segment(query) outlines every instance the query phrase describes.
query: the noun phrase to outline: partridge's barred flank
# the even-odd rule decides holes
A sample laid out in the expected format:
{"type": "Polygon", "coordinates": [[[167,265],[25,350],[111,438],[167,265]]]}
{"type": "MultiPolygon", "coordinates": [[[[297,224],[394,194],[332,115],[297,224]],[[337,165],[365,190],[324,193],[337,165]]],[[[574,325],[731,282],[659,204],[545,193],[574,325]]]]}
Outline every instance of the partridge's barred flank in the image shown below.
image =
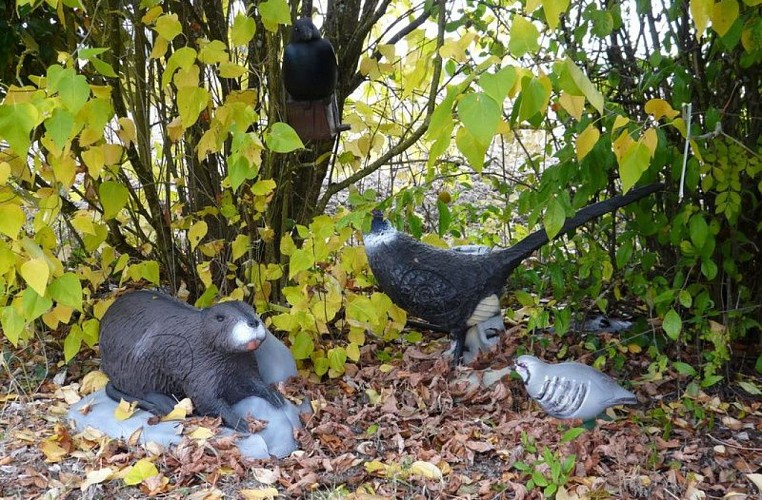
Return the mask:
{"type": "Polygon", "coordinates": [[[581,363],[569,362],[554,364],[546,363],[533,356],[523,355],[517,359],[515,369],[523,380],[528,393],[551,416],[562,419],[578,418],[588,420],[594,418],[610,406],[625,404],[634,404],[638,402],[634,394],[620,387],[613,379],[597,370],[581,363]]]}

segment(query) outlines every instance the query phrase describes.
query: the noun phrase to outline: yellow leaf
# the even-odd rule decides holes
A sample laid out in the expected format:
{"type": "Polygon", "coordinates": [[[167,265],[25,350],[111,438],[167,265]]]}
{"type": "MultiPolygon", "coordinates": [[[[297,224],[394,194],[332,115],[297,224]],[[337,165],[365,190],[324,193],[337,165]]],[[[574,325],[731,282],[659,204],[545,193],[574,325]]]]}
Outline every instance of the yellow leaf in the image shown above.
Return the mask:
{"type": "Polygon", "coordinates": [[[721,37],[725,35],[737,19],[739,14],[739,6],[737,0],[723,0],[713,5],[712,11],[710,15],[712,22],[712,27],[721,37]]]}
{"type": "Polygon", "coordinates": [[[0,162],[0,186],[4,186],[7,182],[10,176],[11,170],[10,164],[6,162],[0,162]]]}
{"type": "Polygon", "coordinates": [[[111,478],[112,474],[114,473],[114,469],[108,467],[88,472],[85,480],[81,483],[80,488],[83,492],[85,490],[90,486],[95,484],[99,484],[111,478]]]}
{"type": "MultiPolygon", "coordinates": [[[[179,141],[182,137],[185,130],[181,117],[178,116],[167,124],[167,129],[170,140],[175,143],[179,141]]],[[[199,160],[203,159],[206,155],[205,153],[204,156],[199,156],[199,160]]],[[[211,130],[206,132],[207,134],[211,132],[211,130]]],[[[199,150],[199,155],[201,155],[201,151],[199,150]]],[[[202,146],[199,144],[199,148],[202,146]]],[[[210,150],[214,151],[215,149],[210,150]]]]}
{"type": "Polygon", "coordinates": [[[577,159],[580,161],[591,151],[598,141],[600,137],[600,131],[591,123],[586,128],[577,138],[576,145],[577,159]]]}
{"type": "Polygon", "coordinates": [[[425,478],[435,480],[443,480],[443,475],[440,469],[436,465],[429,462],[423,461],[416,461],[411,465],[410,472],[414,474],[425,477],[425,478]]]}
{"type": "Polygon", "coordinates": [[[0,204],[0,233],[4,234],[14,240],[16,241],[26,219],[23,209],[18,205],[11,203],[0,204]]]}
{"type": "Polygon", "coordinates": [[[627,131],[623,131],[621,135],[612,143],[612,148],[618,161],[620,161],[626,152],[630,150],[635,143],[632,139],[627,131]]]}
{"type": "Polygon", "coordinates": [[[700,40],[707,26],[714,3],[714,0],[690,0],[690,13],[696,27],[696,36],[697,40],[700,40]]]}
{"type": "Polygon", "coordinates": [[[647,129],[640,140],[649,150],[652,157],[655,153],[658,142],[658,137],[655,128],[647,129]]]}
{"type": "Polygon", "coordinates": [[[218,69],[219,75],[223,78],[238,78],[244,75],[248,70],[242,66],[238,64],[227,61],[220,64],[218,69]]]}
{"type": "Polygon", "coordinates": [[[466,62],[467,58],[466,51],[477,36],[474,32],[469,31],[465,35],[454,40],[447,40],[439,50],[441,57],[445,59],[450,58],[458,62],[466,62]]]}
{"type": "Polygon", "coordinates": [[[395,368],[394,365],[387,364],[383,364],[379,366],[379,371],[381,371],[383,373],[388,373],[392,371],[395,368]]]}
{"type": "Polygon", "coordinates": [[[192,439],[197,440],[206,440],[211,438],[215,435],[211,430],[205,427],[198,427],[187,435],[192,439]]]}
{"type": "Polygon", "coordinates": [[[642,347],[636,344],[630,344],[626,347],[630,353],[636,354],[641,352],[642,351],[642,347]]]}
{"type": "Polygon", "coordinates": [[[210,262],[205,262],[197,265],[196,267],[198,275],[205,287],[209,287],[212,283],[212,277],[210,267],[210,262]]]}
{"type": "Polygon", "coordinates": [[[377,48],[384,58],[388,61],[393,62],[396,57],[396,46],[393,44],[382,44],[377,48]]]}
{"type": "Polygon", "coordinates": [[[584,110],[585,99],[584,96],[574,96],[565,91],[563,91],[559,98],[559,103],[563,109],[577,120],[581,120],[580,119],[584,110]]]}
{"type": "Polygon", "coordinates": [[[630,121],[629,118],[619,115],[615,118],[615,120],[612,128],[612,132],[616,131],[617,129],[626,125],[630,121]]]}
{"type": "Polygon", "coordinates": [[[40,450],[44,453],[46,462],[60,462],[67,455],[67,451],[56,443],[56,442],[48,439],[41,442],[40,445],[40,450]]]}
{"type": "Polygon", "coordinates": [[[141,459],[132,466],[123,478],[125,485],[136,485],[141,483],[145,480],[159,474],[159,473],[155,465],[147,459],[141,459]]]}
{"type": "Polygon", "coordinates": [[[176,404],[171,412],[161,418],[161,421],[183,420],[187,415],[192,413],[193,407],[191,400],[188,398],[184,398],[176,404]]]}
{"type": "Polygon", "coordinates": [[[137,143],[137,134],[135,125],[132,119],[125,117],[121,117],[118,121],[120,128],[117,132],[117,134],[120,139],[125,146],[129,146],[130,143],[137,143]]]}
{"type": "Polygon", "coordinates": [[[191,251],[193,251],[201,240],[202,240],[208,231],[208,224],[204,221],[199,221],[192,225],[188,232],[188,237],[190,244],[191,251]]]}
{"type": "Polygon", "coordinates": [[[662,99],[652,99],[645,103],[644,109],[647,114],[652,114],[655,120],[659,120],[663,117],[666,117],[671,120],[675,118],[679,113],[678,111],[674,110],[668,102],[662,99]]]}
{"type": "Polygon", "coordinates": [[[545,14],[546,21],[551,30],[555,30],[558,25],[561,14],[565,13],[569,6],[570,0],[542,0],[543,9],[545,14]]]}
{"type": "Polygon", "coordinates": [[[145,15],[140,19],[143,24],[149,25],[153,23],[163,11],[161,6],[154,6],[147,11],[145,15]]]}
{"type": "Polygon", "coordinates": [[[104,158],[104,165],[114,165],[120,162],[122,158],[123,150],[122,146],[118,144],[103,144],[102,147],[104,158]]]}
{"type": "Polygon", "coordinates": [[[536,10],[541,4],[541,0],[527,0],[524,10],[526,14],[530,14],[536,10]]]}
{"type": "Polygon", "coordinates": [[[114,415],[117,420],[122,421],[128,419],[136,412],[137,402],[129,403],[123,400],[121,400],[117,407],[114,411],[114,415]]]}
{"type": "Polygon", "coordinates": [[[82,380],[80,389],[80,393],[84,395],[90,394],[103,388],[107,383],[109,379],[104,373],[98,370],[94,370],[85,375],[82,380]]]}
{"type": "Polygon", "coordinates": [[[388,466],[377,460],[373,460],[371,461],[365,462],[364,467],[367,472],[371,474],[377,473],[383,476],[386,472],[388,470],[388,466]]]}
{"type": "Polygon", "coordinates": [[[93,146],[81,153],[82,158],[91,176],[95,178],[99,177],[103,168],[105,161],[103,150],[100,146],[93,146]]]}
{"type": "Polygon", "coordinates": [[[236,237],[231,246],[232,250],[232,258],[234,261],[246,254],[249,249],[250,245],[250,237],[246,235],[240,234],[236,236],[236,237]]]}
{"type": "Polygon", "coordinates": [[[164,37],[158,36],[155,41],[150,55],[150,59],[158,59],[162,57],[166,54],[168,47],[168,42],[164,37]]]}
{"type": "Polygon", "coordinates": [[[278,488],[270,487],[269,488],[251,489],[243,489],[239,491],[242,497],[247,500],[265,499],[269,499],[278,497],[279,495],[278,488]]]}
{"type": "Polygon", "coordinates": [[[43,258],[35,258],[26,262],[21,266],[20,273],[29,286],[41,297],[44,297],[47,285],[49,274],[49,267],[43,258]]]}

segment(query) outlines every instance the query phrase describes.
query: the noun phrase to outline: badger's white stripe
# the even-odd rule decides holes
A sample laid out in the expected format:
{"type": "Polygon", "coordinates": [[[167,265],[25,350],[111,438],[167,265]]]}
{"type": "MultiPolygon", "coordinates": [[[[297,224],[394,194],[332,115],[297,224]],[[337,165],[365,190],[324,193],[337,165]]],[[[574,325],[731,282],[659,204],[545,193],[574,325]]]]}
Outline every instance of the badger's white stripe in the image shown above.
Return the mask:
{"type": "Polygon", "coordinates": [[[466,324],[470,326],[476,325],[499,314],[500,312],[499,299],[497,295],[493,294],[483,299],[479,302],[471,316],[467,320],[466,324]]]}

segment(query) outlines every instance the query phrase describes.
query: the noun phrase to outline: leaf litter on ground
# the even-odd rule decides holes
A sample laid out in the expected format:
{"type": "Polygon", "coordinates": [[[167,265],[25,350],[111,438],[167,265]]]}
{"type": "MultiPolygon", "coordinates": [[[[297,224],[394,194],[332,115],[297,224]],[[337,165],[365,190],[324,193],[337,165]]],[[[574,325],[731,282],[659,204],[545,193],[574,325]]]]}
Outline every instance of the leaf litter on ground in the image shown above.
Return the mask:
{"type": "MultiPolygon", "coordinates": [[[[168,451],[156,445],[140,446],[139,435],[117,442],[92,429],[75,435],[66,422],[66,412],[83,385],[91,390],[102,382],[93,375],[85,379],[81,375],[95,366],[71,367],[63,387],[45,379],[31,396],[4,392],[0,414],[0,494],[5,497],[78,498],[82,495],[121,498],[156,496],[172,498],[267,498],[275,494],[295,498],[541,498],[550,491],[557,498],[699,498],[705,497],[752,498],[758,496],[762,466],[762,400],[745,391],[685,394],[680,372],[667,372],[656,381],[644,377],[649,361],[641,354],[629,354],[626,374],[642,404],[608,411],[614,420],[601,421],[590,431],[577,430],[580,424],[548,417],[528,398],[520,382],[508,375],[489,380],[486,390],[473,383],[510,364],[525,332],[512,328],[490,355],[483,355],[470,367],[452,368],[444,356],[445,342],[385,344],[370,343],[362,348],[358,364],[349,364],[343,377],[321,381],[307,375],[286,385],[285,392],[309,396],[314,410],[296,436],[301,448],[283,460],[245,460],[229,437],[216,436],[219,419],[193,418],[185,421],[185,440],[168,451]],[[378,361],[381,348],[393,354],[391,360],[378,361]],[[562,473],[564,461],[571,469],[562,473]]],[[[588,352],[565,336],[565,356],[592,363],[588,352]]],[[[561,348],[555,336],[534,354],[552,361],[561,348]]]]}

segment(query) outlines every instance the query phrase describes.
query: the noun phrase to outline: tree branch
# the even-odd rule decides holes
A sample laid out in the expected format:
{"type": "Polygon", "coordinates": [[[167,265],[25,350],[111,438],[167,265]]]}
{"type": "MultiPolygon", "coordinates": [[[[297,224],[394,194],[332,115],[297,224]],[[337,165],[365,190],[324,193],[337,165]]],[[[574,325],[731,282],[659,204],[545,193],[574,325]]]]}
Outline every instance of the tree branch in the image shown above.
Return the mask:
{"type": "Polygon", "coordinates": [[[390,149],[384,154],[366,167],[360,170],[354,174],[339,182],[329,185],[317,205],[317,213],[324,212],[330,198],[353,183],[373,173],[395,156],[404,152],[422,137],[428,129],[431,116],[436,106],[436,99],[439,89],[442,67],[442,59],[438,50],[443,46],[445,26],[445,0],[438,0],[437,4],[439,9],[437,43],[434,57],[432,81],[428,97],[426,113],[420,126],[409,136],[390,149]]]}

